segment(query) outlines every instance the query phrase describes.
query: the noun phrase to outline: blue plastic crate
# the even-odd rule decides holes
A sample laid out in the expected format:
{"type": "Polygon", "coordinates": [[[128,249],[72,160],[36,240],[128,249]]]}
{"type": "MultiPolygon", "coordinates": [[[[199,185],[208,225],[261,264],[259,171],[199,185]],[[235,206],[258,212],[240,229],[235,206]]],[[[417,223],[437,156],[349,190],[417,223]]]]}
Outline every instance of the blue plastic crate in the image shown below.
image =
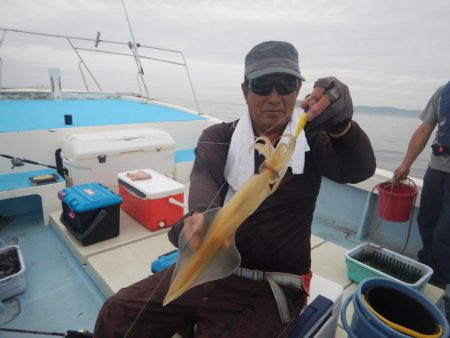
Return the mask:
{"type": "Polygon", "coordinates": [[[178,250],[174,250],[172,251],[167,253],[159,256],[157,260],[153,261],[151,265],[151,269],[152,273],[155,273],[160,271],[176,263],[176,262],[179,252],[178,250]]]}
{"type": "Polygon", "coordinates": [[[120,231],[120,205],[123,199],[118,195],[99,183],[87,183],[66,188],[62,190],[57,194],[62,203],[62,212],[60,220],[81,244],[85,246],[89,245],[118,236],[120,231]]]}
{"type": "Polygon", "coordinates": [[[60,200],[75,212],[80,213],[89,211],[113,205],[120,205],[123,201],[120,195],[118,195],[99,183],[89,183],[77,185],[63,189],[57,194],[60,200]]]}

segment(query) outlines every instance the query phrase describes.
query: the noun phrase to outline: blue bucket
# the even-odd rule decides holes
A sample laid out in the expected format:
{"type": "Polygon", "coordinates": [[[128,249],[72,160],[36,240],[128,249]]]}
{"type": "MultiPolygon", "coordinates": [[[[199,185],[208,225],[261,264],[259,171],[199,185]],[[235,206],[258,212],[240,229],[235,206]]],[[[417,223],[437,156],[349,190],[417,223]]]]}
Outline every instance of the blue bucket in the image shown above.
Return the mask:
{"type": "Polygon", "coordinates": [[[341,319],[343,326],[350,338],[409,338],[413,337],[434,338],[450,338],[450,332],[449,325],[443,313],[419,292],[403,284],[389,279],[375,277],[363,280],[358,286],[355,292],[344,301],[341,310],[341,319]],[[354,310],[350,326],[347,320],[346,313],[347,307],[352,300],[354,310]]]}

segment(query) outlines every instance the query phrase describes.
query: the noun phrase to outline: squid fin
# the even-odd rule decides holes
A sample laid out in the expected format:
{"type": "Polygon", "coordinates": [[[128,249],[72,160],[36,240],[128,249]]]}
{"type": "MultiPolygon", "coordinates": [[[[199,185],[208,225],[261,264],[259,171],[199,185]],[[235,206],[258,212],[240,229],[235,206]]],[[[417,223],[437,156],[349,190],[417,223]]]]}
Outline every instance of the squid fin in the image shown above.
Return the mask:
{"type": "MultiPolygon", "coordinates": [[[[190,245],[192,238],[185,238],[183,231],[179,239],[179,245],[180,249],[170,288],[164,300],[163,305],[167,304],[180,296],[185,292],[195,286],[211,281],[224,278],[230,275],[239,267],[241,259],[239,252],[236,247],[234,235],[221,245],[217,245],[214,250],[207,252],[203,252],[199,249],[192,249],[193,245],[190,245]]],[[[209,237],[208,233],[213,230],[211,226],[216,215],[220,208],[216,208],[208,211],[203,214],[204,217],[202,230],[197,234],[203,246],[204,239],[209,237]]]]}

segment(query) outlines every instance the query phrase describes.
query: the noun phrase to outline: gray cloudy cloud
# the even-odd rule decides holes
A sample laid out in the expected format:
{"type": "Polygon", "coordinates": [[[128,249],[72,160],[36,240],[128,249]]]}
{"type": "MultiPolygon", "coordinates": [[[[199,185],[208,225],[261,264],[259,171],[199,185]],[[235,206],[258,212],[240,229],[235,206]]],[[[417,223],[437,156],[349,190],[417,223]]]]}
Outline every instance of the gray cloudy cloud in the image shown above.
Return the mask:
{"type": "MultiPolygon", "coordinates": [[[[243,103],[240,91],[245,53],[255,44],[265,40],[284,40],[292,42],[299,49],[302,72],[307,79],[301,95],[305,95],[318,77],[334,75],[350,86],[355,104],[393,106],[404,108],[421,109],[436,88],[450,79],[450,19],[450,2],[446,0],[377,0],[321,0],[309,1],[281,0],[243,1],[239,0],[163,1],[124,0],[136,40],[142,44],[180,50],[184,52],[199,100],[243,103]]],[[[95,38],[97,30],[101,32],[101,39],[129,42],[130,36],[121,0],[0,0],[0,27],[95,38]]],[[[64,87],[81,88],[82,84],[78,70],[77,59],[64,40],[46,46],[50,39],[39,37],[26,37],[20,34],[8,33],[0,50],[3,66],[2,86],[17,86],[47,84],[46,68],[61,67],[64,87]]],[[[137,90],[135,78],[135,66],[132,61],[122,57],[114,57],[81,52],[105,89],[137,90]]],[[[146,79],[153,96],[190,98],[186,76],[183,70],[155,62],[143,61],[146,79]]],[[[161,53],[141,50],[142,54],[159,57],[161,53]]],[[[100,44],[101,49],[118,49],[100,44]]],[[[92,42],[82,45],[92,47],[92,42]]]]}

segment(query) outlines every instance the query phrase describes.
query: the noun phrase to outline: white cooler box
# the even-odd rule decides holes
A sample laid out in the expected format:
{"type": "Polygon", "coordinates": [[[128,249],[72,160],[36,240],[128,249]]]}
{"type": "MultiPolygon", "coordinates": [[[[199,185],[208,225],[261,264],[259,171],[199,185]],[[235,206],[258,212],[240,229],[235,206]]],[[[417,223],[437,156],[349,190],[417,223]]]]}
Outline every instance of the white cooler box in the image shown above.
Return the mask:
{"type": "Polygon", "coordinates": [[[61,154],[64,168],[68,170],[69,182],[74,185],[92,182],[99,182],[117,193],[118,187],[117,173],[143,167],[152,168],[169,177],[173,177],[175,168],[175,142],[169,133],[153,128],[140,128],[138,129],[125,129],[73,134],[66,136],[63,142],[61,154]]]}

